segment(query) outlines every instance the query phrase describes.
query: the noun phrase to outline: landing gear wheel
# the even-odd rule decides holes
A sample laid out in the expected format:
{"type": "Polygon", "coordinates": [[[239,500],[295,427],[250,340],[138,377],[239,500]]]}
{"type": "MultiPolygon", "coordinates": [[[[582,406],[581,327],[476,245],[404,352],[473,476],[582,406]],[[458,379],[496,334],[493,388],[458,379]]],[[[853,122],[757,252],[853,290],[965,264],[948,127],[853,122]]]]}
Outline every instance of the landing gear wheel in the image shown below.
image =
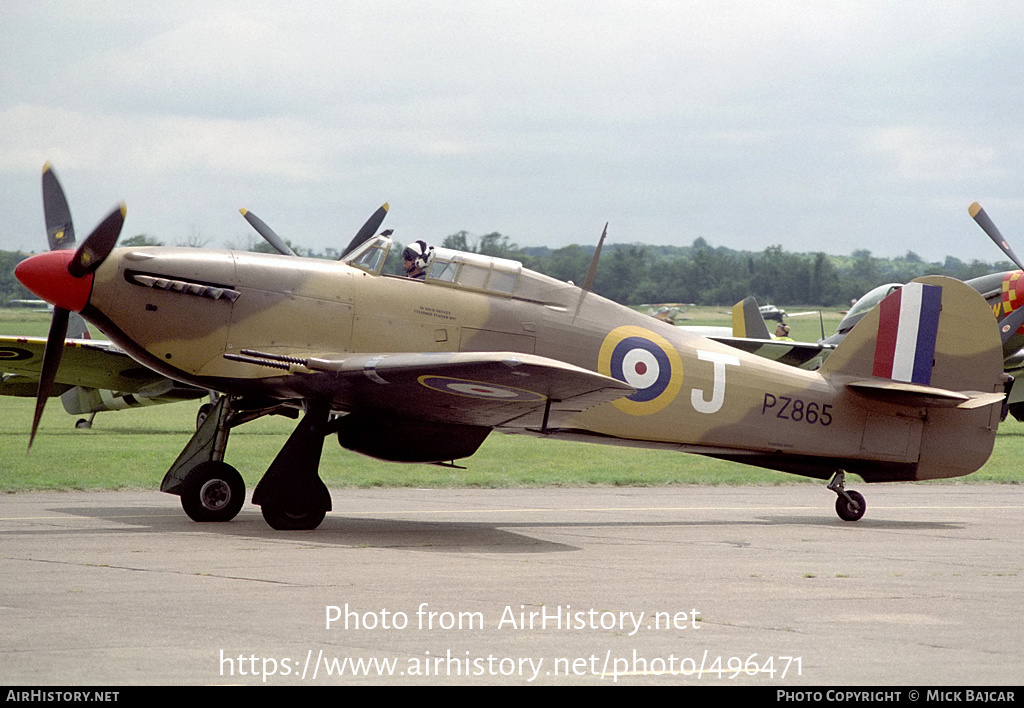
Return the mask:
{"type": "Polygon", "coordinates": [[[326,513],[326,508],[317,508],[307,509],[300,512],[293,511],[267,504],[263,504],[261,508],[264,519],[274,530],[311,530],[318,527],[325,517],[326,513]]]}
{"type": "Polygon", "coordinates": [[[1018,421],[1024,421],[1024,403],[1015,403],[1007,405],[1008,413],[1011,415],[1018,421]]]}
{"type": "Polygon", "coordinates": [[[866,509],[866,503],[864,497],[859,492],[851,490],[846,490],[845,495],[839,494],[836,500],[836,511],[840,518],[846,521],[856,521],[860,519],[864,516],[866,509]]]}
{"type": "Polygon", "coordinates": [[[229,521],[235,517],[241,509],[245,501],[245,484],[237,470],[230,465],[220,461],[208,461],[197,466],[185,476],[180,496],[182,507],[188,516],[198,522],[220,522],[229,521]]]}
{"type": "Polygon", "coordinates": [[[76,421],[75,426],[76,429],[91,429],[92,423],[90,419],[81,418],[76,421]]]}

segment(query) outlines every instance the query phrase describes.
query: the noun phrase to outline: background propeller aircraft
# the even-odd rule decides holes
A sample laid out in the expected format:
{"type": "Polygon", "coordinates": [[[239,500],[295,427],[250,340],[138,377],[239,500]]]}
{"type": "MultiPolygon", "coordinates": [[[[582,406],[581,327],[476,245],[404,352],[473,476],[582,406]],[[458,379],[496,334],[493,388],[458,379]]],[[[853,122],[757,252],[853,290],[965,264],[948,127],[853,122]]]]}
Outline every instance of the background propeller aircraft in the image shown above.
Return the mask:
{"type": "Polygon", "coordinates": [[[682,303],[659,303],[655,304],[642,304],[637,307],[638,311],[643,312],[656,319],[673,325],[680,321],[686,320],[685,311],[686,305],[682,303]]]}
{"type": "MultiPolygon", "coordinates": [[[[113,411],[145,406],[199,399],[208,396],[208,391],[174,381],[140,365],[111,342],[89,338],[84,321],[75,313],[71,313],[69,335],[63,343],[64,351],[51,390],[51,395],[60,397],[66,412],[72,415],[87,415],[76,422],[77,428],[90,428],[97,412],[113,411]]],[[[0,395],[36,397],[45,354],[46,338],[0,336],[0,364],[7,373],[0,375],[0,395]]]]}
{"type": "MultiPolygon", "coordinates": [[[[1014,378],[1006,398],[1007,411],[1019,420],[1024,420],[1024,383],[1017,383],[1024,379],[1024,276],[1024,266],[982,207],[976,202],[969,207],[969,213],[992,240],[1020,270],[991,274],[964,281],[984,297],[999,324],[1002,342],[1005,373],[1014,378]]],[[[748,298],[733,307],[733,336],[712,335],[716,340],[769,359],[811,370],[817,369],[834,348],[848,335],[855,325],[892,293],[903,287],[902,283],[886,283],[873,289],[860,298],[840,322],[835,333],[816,342],[785,342],[771,339],[754,298],[748,298]]]]}
{"type": "Polygon", "coordinates": [[[340,263],[273,254],[170,248],[114,248],[126,212],[115,210],[74,252],[58,249],[21,262],[15,274],[28,289],[55,306],[33,424],[33,437],[59,361],[69,312],[79,312],[139,362],[167,377],[225,394],[168,471],[160,489],[180,496],[184,510],[196,521],[231,520],[245,501],[244,483],[224,458],[230,429],[265,414],[284,413],[303,417],[252,493],[266,520],[276,529],[315,528],[331,508],[331,498],[317,471],[325,437],[334,434],[344,448],[396,462],[444,463],[471,456],[492,431],[698,453],[831,481],[840,517],[858,520],[866,510],[863,496],[844,487],[846,470],[873,482],[969,475],[986,461],[993,446],[1003,386],[1000,339],[983,298],[957,280],[930,276],[907,286],[866,316],[817,373],[779,364],[694,335],[590,293],[596,255],[583,289],[525,269],[518,262],[436,247],[423,281],[381,274],[392,242],[383,233],[351,247],[340,263]]]}

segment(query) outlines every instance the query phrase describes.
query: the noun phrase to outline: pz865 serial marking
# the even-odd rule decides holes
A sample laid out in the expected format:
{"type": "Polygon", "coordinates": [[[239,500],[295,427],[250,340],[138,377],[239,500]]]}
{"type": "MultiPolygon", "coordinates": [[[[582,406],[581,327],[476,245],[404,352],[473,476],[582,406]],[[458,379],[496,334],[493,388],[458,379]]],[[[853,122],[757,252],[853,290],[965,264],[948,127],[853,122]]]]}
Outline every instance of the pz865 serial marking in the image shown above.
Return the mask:
{"type": "Polygon", "coordinates": [[[806,401],[802,399],[768,393],[765,393],[762,408],[761,415],[768,415],[773,411],[776,418],[813,425],[819,424],[826,427],[833,423],[832,404],[820,404],[814,401],[806,401]]]}

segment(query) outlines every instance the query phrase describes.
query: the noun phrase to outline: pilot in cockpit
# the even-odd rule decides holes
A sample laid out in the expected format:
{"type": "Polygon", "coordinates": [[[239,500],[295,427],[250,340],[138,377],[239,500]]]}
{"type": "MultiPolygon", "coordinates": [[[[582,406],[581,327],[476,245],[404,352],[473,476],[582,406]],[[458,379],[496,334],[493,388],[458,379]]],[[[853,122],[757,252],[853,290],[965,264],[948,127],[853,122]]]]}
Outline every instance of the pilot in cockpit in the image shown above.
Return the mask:
{"type": "Polygon", "coordinates": [[[406,247],[403,251],[403,269],[406,277],[420,280],[424,280],[426,275],[426,269],[433,251],[433,247],[428,246],[424,241],[419,240],[414,243],[406,247]]]}

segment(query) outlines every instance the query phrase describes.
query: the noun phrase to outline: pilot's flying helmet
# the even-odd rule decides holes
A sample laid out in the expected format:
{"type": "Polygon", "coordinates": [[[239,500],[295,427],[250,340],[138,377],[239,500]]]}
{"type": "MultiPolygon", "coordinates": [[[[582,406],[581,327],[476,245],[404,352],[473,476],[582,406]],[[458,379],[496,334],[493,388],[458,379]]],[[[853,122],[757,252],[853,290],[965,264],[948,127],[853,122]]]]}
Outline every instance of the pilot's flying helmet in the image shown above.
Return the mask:
{"type": "Polygon", "coordinates": [[[403,251],[403,260],[411,260],[416,268],[425,269],[433,252],[433,247],[429,246],[422,240],[419,240],[414,243],[406,247],[403,251]]]}

